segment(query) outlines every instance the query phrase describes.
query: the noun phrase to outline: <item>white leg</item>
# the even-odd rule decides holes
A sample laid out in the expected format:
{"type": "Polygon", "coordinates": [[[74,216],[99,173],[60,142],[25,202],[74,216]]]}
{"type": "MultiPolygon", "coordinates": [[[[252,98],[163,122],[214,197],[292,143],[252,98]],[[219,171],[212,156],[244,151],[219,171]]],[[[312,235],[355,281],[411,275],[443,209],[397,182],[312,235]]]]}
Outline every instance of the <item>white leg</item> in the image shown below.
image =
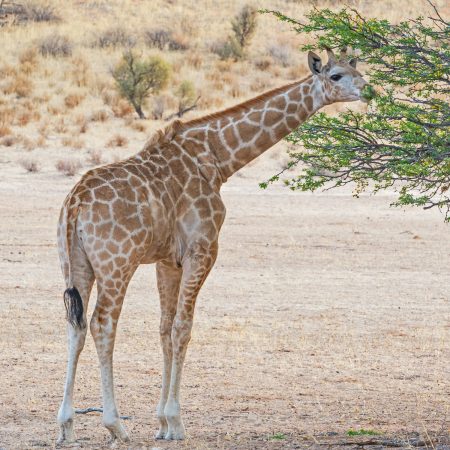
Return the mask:
{"type": "Polygon", "coordinates": [[[193,321],[195,302],[199,291],[214,263],[217,255],[217,247],[215,243],[212,247],[208,248],[206,252],[194,254],[183,263],[183,273],[180,287],[179,302],[178,300],[177,310],[172,329],[172,346],[173,352],[170,384],[168,397],[164,412],[168,425],[168,429],[164,439],[171,440],[180,440],[185,438],[185,428],[182,421],[180,413],[180,387],[182,370],[189,341],[190,341],[193,321]]]}
{"type": "Polygon", "coordinates": [[[180,282],[182,272],[180,268],[168,266],[163,263],[157,263],[157,274],[158,288],[160,296],[161,315],[160,328],[160,337],[163,354],[163,365],[161,394],[157,409],[157,415],[160,425],[159,431],[155,434],[156,439],[163,439],[168,432],[168,426],[164,411],[168,396],[170,383],[172,360],[172,347],[171,332],[177,305],[180,282]]]}
{"type": "MultiPolygon", "coordinates": [[[[75,437],[73,429],[73,420],[74,416],[73,401],[73,395],[76,372],[79,356],[84,346],[86,334],[86,326],[82,329],[73,327],[71,324],[67,324],[68,346],[68,357],[66,379],[63,400],[58,412],[57,420],[60,427],[60,434],[56,444],[60,445],[75,442],[75,437]]],[[[84,323],[86,323],[86,312],[92,287],[94,280],[94,275],[91,267],[83,251],[78,247],[74,247],[73,260],[73,270],[74,284],[77,288],[83,301],[83,307],[84,323]]]]}
{"type": "Polygon", "coordinates": [[[68,355],[67,372],[63,400],[58,412],[57,420],[60,425],[60,435],[57,442],[59,445],[65,443],[71,443],[75,442],[75,438],[73,430],[73,419],[74,415],[73,402],[73,394],[76,371],[78,359],[84,345],[86,333],[86,328],[82,329],[75,329],[72,325],[68,324],[68,355]]]}

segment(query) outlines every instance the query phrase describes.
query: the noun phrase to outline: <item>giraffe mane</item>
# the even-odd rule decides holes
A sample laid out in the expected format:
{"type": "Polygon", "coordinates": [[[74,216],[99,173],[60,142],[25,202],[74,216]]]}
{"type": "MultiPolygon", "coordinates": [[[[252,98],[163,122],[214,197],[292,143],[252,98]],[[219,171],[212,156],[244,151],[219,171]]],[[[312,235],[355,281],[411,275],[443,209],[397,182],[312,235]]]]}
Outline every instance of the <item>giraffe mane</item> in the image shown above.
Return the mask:
{"type": "Polygon", "coordinates": [[[273,89],[265,92],[255,97],[220,111],[205,115],[186,122],[176,119],[163,128],[156,131],[146,142],[143,151],[158,145],[166,144],[173,140],[178,133],[192,126],[196,126],[209,121],[219,119],[225,116],[234,114],[253,106],[266,99],[276,94],[305,81],[311,78],[311,74],[301,79],[293,82],[273,89]]]}
{"type": "Polygon", "coordinates": [[[312,77],[312,74],[311,74],[301,79],[293,82],[273,89],[265,92],[257,96],[233,106],[227,108],[223,110],[216,112],[197,118],[191,120],[187,122],[182,122],[183,126],[189,126],[198,125],[204,122],[212,120],[219,119],[225,116],[234,114],[257,104],[261,101],[273,96],[287,89],[305,81],[312,77]]]}

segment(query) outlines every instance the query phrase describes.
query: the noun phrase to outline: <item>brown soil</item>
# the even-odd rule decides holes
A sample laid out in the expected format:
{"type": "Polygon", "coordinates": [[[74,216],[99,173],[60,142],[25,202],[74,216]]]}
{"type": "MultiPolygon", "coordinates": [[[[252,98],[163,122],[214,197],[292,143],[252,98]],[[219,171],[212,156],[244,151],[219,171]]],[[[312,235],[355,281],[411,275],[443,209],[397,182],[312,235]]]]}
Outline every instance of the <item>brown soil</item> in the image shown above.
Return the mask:
{"type": "MultiPolygon", "coordinates": [[[[256,183],[274,172],[274,160],[270,156],[224,185],[223,195],[228,211],[220,242],[221,249],[218,261],[198,299],[193,338],[188,352],[182,391],[182,405],[188,438],[184,443],[158,442],[152,437],[158,426],[154,410],[158,401],[162,361],[158,333],[159,309],[153,265],[139,268],[129,288],[118,332],[115,355],[116,393],[121,414],[133,417],[125,422],[135,448],[227,449],[351,448],[359,442],[370,448],[383,448],[400,440],[437,448],[449,448],[450,368],[449,229],[438,211],[389,209],[394,197],[390,194],[353,198],[347,189],[314,195],[288,192],[279,186],[262,192],[256,183]],[[346,437],[348,429],[377,430],[382,436],[346,437]]],[[[55,228],[60,205],[75,180],[56,173],[53,162],[36,174],[27,174],[17,163],[19,152],[2,150],[0,165],[0,449],[53,447],[58,431],[55,416],[61,400],[66,356],[63,286],[55,244],[55,228]]],[[[77,407],[101,406],[98,364],[92,339],[88,339],[80,361],[75,395],[77,407]]],[[[98,414],[76,416],[75,430],[83,448],[101,448],[107,445],[107,433],[98,414]]]]}

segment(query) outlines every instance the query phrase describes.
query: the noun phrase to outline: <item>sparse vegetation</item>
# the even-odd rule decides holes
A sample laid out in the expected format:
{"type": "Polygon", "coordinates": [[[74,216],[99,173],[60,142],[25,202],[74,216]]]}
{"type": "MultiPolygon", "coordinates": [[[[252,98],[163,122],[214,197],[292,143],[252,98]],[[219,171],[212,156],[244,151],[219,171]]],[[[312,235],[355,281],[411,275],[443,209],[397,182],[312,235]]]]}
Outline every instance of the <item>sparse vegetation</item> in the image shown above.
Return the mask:
{"type": "Polygon", "coordinates": [[[65,158],[67,159],[62,159],[58,160],[55,166],[58,171],[66,175],[67,176],[73,176],[79,171],[82,166],[81,162],[79,160],[71,158],[65,158]]]}
{"type": "Polygon", "coordinates": [[[92,150],[89,152],[88,161],[89,163],[93,165],[99,165],[103,164],[103,156],[101,151],[99,150],[92,150]]]}
{"type": "Polygon", "coordinates": [[[28,172],[33,173],[37,173],[40,169],[40,165],[36,159],[28,158],[19,160],[20,165],[28,172]]]}
{"type": "Polygon", "coordinates": [[[126,147],[128,144],[128,138],[119,134],[117,134],[111,138],[107,143],[106,146],[109,147],[126,147]]]}
{"type": "Polygon", "coordinates": [[[379,435],[380,433],[373,430],[367,429],[363,429],[355,430],[351,429],[347,431],[347,435],[350,436],[362,436],[367,435],[371,436],[375,435],[379,435]]]}
{"type": "Polygon", "coordinates": [[[99,34],[94,43],[94,46],[97,46],[101,48],[110,48],[120,47],[131,48],[135,46],[137,41],[136,37],[130,33],[126,30],[120,27],[115,27],[106,30],[99,34]]]}
{"type": "Polygon", "coordinates": [[[236,60],[243,58],[246,50],[250,43],[252,37],[256,31],[258,11],[253,7],[246,4],[231,22],[233,33],[225,42],[216,43],[212,48],[213,52],[217,53],[221,59],[225,59],[232,58],[236,60]]]}
{"type": "Polygon", "coordinates": [[[121,63],[114,69],[113,74],[119,93],[130,102],[141,119],[146,118],[142,109],[146,100],[151,93],[156,93],[166,86],[168,82],[170,71],[170,67],[162,58],[154,56],[146,60],[140,60],[131,50],[124,53],[121,63]]]}
{"type": "Polygon", "coordinates": [[[274,435],[269,436],[269,440],[275,440],[273,441],[280,440],[284,440],[286,439],[286,435],[283,433],[280,432],[276,433],[272,434],[274,435]]]}
{"type": "Polygon", "coordinates": [[[72,55],[72,44],[68,38],[57,33],[52,33],[41,40],[38,45],[39,50],[43,57],[67,57],[72,55]]]}

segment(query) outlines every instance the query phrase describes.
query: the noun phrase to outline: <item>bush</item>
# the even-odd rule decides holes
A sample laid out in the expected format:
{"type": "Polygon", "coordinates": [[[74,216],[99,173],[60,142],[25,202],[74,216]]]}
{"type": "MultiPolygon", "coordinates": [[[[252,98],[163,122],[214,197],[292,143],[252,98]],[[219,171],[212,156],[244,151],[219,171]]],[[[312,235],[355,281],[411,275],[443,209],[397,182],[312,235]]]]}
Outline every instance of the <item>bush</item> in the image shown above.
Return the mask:
{"type": "Polygon", "coordinates": [[[72,55],[72,45],[68,38],[64,36],[54,33],[42,39],[39,43],[38,47],[40,52],[44,57],[51,56],[56,57],[60,56],[63,57],[67,57],[72,55]]]}
{"type": "Polygon", "coordinates": [[[29,158],[27,159],[21,159],[19,162],[22,167],[28,172],[33,173],[38,172],[40,169],[40,164],[34,159],[29,158]]]}
{"type": "Polygon", "coordinates": [[[58,171],[63,173],[67,176],[74,176],[82,166],[81,162],[79,160],[71,159],[64,159],[62,160],[58,160],[55,166],[58,171]]]}
{"type": "Polygon", "coordinates": [[[257,10],[251,6],[245,5],[231,23],[234,36],[229,36],[226,41],[215,44],[212,49],[214,53],[218,54],[221,59],[229,59],[231,58],[237,60],[243,58],[245,55],[245,51],[249,44],[256,30],[257,22],[257,10]]]}
{"type": "Polygon", "coordinates": [[[167,85],[170,74],[170,67],[164,60],[159,57],[154,56],[145,61],[137,58],[133,52],[128,51],[124,53],[122,60],[114,70],[112,74],[116,82],[117,88],[120,94],[129,101],[136,111],[140,118],[145,118],[142,108],[150,93],[157,93],[167,85]]]}
{"type": "Polygon", "coordinates": [[[189,44],[188,39],[185,35],[178,33],[174,34],[170,31],[163,29],[152,29],[154,30],[149,30],[144,33],[144,41],[149,47],[156,48],[160,50],[167,50],[175,51],[179,50],[183,51],[189,49],[190,45],[189,44]]]}
{"type": "Polygon", "coordinates": [[[175,93],[175,94],[178,99],[178,109],[177,116],[182,117],[186,113],[196,108],[199,97],[196,98],[196,91],[194,86],[192,82],[185,80],[180,85],[175,93]]]}
{"type": "Polygon", "coordinates": [[[153,30],[149,30],[144,33],[144,41],[149,47],[156,48],[160,50],[164,50],[168,48],[171,37],[171,32],[163,29],[155,29],[153,30]]]}
{"type": "MultiPolygon", "coordinates": [[[[332,11],[328,9],[315,9],[300,22],[275,12],[280,19],[292,23],[299,34],[311,34],[320,49],[350,47],[360,52],[360,58],[369,65],[370,82],[378,87],[375,99],[373,87],[362,93],[371,103],[366,115],[349,110],[333,118],[321,112],[302,125],[287,138],[294,145],[288,167],[301,163],[304,168],[299,176],[284,181],[291,189],[314,190],[325,186],[335,187],[354,182],[356,195],[368,189],[376,191],[397,188],[399,195],[394,205],[413,205],[428,208],[436,207],[445,211],[446,220],[450,221],[450,118],[449,96],[450,88],[449,43],[450,23],[444,20],[435,8],[431,20],[422,18],[391,24],[387,20],[367,19],[355,10],[332,11]]],[[[278,179],[280,173],[271,179],[278,179]]]]}
{"type": "Polygon", "coordinates": [[[96,46],[103,48],[127,47],[130,48],[136,46],[136,38],[121,27],[115,27],[107,30],[98,36],[94,44],[96,46]]]}
{"type": "Polygon", "coordinates": [[[56,13],[52,5],[39,3],[30,2],[24,6],[24,13],[23,13],[25,20],[36,22],[55,22],[60,20],[60,17],[56,13]]]}

